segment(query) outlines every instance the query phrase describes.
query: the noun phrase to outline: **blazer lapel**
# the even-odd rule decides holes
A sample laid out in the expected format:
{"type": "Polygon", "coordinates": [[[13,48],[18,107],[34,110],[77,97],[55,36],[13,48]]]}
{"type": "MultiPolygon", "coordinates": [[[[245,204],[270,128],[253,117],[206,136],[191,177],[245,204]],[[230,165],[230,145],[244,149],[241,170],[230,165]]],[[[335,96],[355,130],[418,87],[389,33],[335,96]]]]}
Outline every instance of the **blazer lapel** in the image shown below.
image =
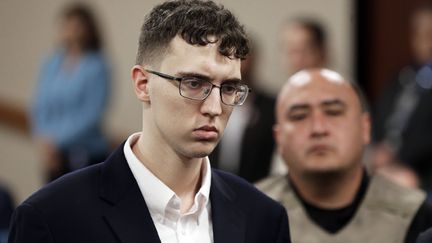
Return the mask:
{"type": "Polygon", "coordinates": [[[230,188],[216,172],[212,171],[212,179],[210,195],[212,216],[213,231],[214,243],[242,243],[245,239],[245,216],[241,209],[241,205],[237,205],[236,196],[235,192],[230,188]]]}
{"type": "Polygon", "coordinates": [[[103,210],[105,219],[121,242],[134,243],[140,243],[144,242],[149,243],[161,243],[145,201],[124,156],[123,149],[124,143],[107,159],[103,166],[101,174],[100,191],[100,197],[107,202],[104,206],[103,210]]]}

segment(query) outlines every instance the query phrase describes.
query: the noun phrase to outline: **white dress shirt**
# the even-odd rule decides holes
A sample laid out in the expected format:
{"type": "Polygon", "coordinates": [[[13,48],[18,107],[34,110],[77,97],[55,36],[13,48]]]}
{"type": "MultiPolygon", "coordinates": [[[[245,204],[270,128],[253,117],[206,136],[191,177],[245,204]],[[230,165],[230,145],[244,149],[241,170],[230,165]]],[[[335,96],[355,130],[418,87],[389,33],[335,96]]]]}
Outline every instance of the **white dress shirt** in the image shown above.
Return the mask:
{"type": "Polygon", "coordinates": [[[211,169],[209,160],[206,156],[202,168],[202,176],[201,186],[194,199],[194,204],[187,213],[181,214],[180,211],[181,199],[166,185],[141,163],[132,150],[132,146],[138,139],[141,133],[135,133],[130,136],[124,146],[124,153],[129,166],[138,184],[158,233],[160,239],[162,243],[213,243],[213,234],[211,218],[211,207],[209,198],[211,179],[211,169]]]}

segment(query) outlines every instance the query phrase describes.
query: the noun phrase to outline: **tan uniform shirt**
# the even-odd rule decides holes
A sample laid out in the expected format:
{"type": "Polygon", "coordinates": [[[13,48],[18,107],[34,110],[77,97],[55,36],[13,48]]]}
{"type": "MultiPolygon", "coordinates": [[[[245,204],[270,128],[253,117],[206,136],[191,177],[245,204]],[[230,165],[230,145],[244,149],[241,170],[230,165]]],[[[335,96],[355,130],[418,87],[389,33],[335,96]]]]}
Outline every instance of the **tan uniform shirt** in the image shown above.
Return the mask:
{"type": "Polygon", "coordinates": [[[289,183],[286,176],[280,176],[271,177],[262,181],[257,184],[257,188],[284,205],[288,213],[292,242],[299,243],[363,243],[367,242],[376,243],[403,243],[410,224],[419,208],[425,199],[425,194],[418,190],[414,190],[401,187],[389,181],[381,176],[376,176],[372,177],[365,196],[353,218],[349,221],[347,225],[334,234],[327,232],[309,218],[299,199],[297,197],[289,183]]]}

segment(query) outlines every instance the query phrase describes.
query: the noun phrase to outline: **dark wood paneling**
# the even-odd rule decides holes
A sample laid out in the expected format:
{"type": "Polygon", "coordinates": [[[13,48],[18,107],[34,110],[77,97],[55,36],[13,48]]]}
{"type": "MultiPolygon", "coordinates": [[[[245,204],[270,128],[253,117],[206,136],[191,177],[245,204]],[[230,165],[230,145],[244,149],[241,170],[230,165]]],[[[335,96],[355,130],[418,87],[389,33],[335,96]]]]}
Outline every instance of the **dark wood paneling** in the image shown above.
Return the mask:
{"type": "Polygon", "coordinates": [[[30,125],[29,118],[25,109],[19,106],[11,104],[13,103],[8,101],[2,100],[0,98],[0,123],[7,126],[15,129],[25,134],[30,136],[30,125]]]}
{"type": "Polygon", "coordinates": [[[357,0],[355,5],[357,14],[357,34],[356,39],[357,45],[357,77],[361,85],[366,91],[367,95],[372,102],[381,94],[386,85],[396,74],[399,69],[412,62],[411,53],[409,40],[410,36],[409,24],[412,11],[426,0],[395,0],[391,1],[383,0],[357,0]]]}

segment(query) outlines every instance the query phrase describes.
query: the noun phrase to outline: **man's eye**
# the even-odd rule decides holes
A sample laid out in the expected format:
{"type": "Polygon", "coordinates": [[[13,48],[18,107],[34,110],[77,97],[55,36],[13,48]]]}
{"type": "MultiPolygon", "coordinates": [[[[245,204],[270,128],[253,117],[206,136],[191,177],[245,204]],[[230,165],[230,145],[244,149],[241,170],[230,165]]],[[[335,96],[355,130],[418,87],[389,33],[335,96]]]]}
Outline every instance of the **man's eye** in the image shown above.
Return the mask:
{"type": "Polygon", "coordinates": [[[289,120],[294,121],[299,121],[305,119],[307,117],[307,113],[292,113],[294,114],[289,114],[288,117],[289,120]]]}
{"type": "Polygon", "coordinates": [[[236,86],[232,85],[222,85],[222,89],[223,93],[228,94],[233,94],[235,93],[237,89],[236,86]]]}
{"type": "Polygon", "coordinates": [[[327,115],[334,116],[339,116],[343,114],[343,110],[337,109],[329,109],[325,111],[327,115]]]}
{"type": "Polygon", "coordinates": [[[192,78],[190,79],[185,79],[182,81],[183,85],[184,85],[188,88],[193,89],[200,89],[203,85],[204,81],[197,79],[192,78]]]}

